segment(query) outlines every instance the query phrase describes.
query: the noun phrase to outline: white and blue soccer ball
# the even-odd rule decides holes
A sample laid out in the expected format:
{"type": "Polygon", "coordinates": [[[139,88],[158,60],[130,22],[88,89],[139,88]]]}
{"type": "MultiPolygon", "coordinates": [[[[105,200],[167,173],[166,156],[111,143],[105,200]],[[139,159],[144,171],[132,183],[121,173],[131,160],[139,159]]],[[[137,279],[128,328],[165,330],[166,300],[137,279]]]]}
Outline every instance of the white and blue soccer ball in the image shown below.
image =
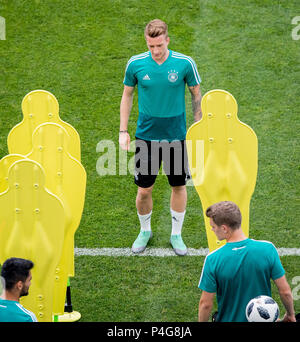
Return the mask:
{"type": "Polygon", "coordinates": [[[262,295],[254,298],[250,300],[246,307],[246,316],[248,321],[251,322],[274,322],[278,319],[279,315],[279,309],[278,305],[274,299],[268,296],[262,295]]]}

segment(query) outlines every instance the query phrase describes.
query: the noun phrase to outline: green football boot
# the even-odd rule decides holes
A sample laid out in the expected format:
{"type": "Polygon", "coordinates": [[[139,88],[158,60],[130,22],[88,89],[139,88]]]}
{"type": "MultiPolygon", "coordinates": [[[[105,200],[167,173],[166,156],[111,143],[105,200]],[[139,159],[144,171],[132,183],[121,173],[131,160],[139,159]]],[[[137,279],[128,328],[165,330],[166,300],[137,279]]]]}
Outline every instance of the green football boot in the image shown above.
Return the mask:
{"type": "Polygon", "coordinates": [[[140,231],[140,232],[137,238],[134,242],[132,246],[132,252],[135,253],[139,253],[143,252],[146,248],[148,242],[152,236],[152,231],[140,231]]]}
{"type": "Polygon", "coordinates": [[[187,254],[187,248],[182,239],[181,234],[177,234],[179,235],[171,235],[170,242],[176,255],[183,256],[187,254]]]}

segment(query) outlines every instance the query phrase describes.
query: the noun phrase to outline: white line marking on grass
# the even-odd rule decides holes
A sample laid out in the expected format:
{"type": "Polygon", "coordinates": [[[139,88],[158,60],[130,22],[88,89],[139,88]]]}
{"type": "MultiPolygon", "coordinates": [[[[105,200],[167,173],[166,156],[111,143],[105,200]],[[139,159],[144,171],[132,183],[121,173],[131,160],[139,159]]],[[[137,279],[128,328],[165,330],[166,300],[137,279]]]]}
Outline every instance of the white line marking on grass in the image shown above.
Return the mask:
{"type": "MultiPolygon", "coordinates": [[[[117,256],[115,257],[122,256],[153,256],[158,257],[175,256],[173,249],[169,248],[147,248],[144,252],[136,254],[131,251],[131,248],[75,248],[75,255],[78,256],[86,255],[89,256],[117,256]]],[[[208,254],[208,248],[194,249],[190,248],[187,255],[194,256],[204,256],[208,254]]]]}
{"type": "MultiPolygon", "coordinates": [[[[127,256],[142,256],[140,257],[146,256],[163,257],[176,256],[172,248],[146,248],[146,250],[142,253],[136,254],[132,253],[131,248],[75,248],[75,256],[108,256],[112,257],[127,256]]],[[[300,256],[300,248],[278,248],[277,251],[280,256],[300,256]]],[[[188,248],[187,256],[206,256],[209,252],[209,248],[202,248],[198,249],[188,248]]]]}
{"type": "Polygon", "coordinates": [[[279,255],[282,256],[300,256],[300,248],[278,248],[277,250],[279,255]]]}

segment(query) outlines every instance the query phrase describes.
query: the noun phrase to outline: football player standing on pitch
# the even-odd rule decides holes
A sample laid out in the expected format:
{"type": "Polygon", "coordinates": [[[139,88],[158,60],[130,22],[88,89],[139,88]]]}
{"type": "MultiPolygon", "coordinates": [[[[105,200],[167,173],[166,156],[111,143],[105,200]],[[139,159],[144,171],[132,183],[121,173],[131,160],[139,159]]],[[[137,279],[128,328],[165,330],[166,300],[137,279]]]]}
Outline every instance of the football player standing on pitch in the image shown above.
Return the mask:
{"type": "Polygon", "coordinates": [[[134,90],[136,84],[138,89],[138,101],[139,113],[136,132],[135,173],[135,183],[138,187],[136,199],[136,206],[140,224],[140,232],[132,247],[133,253],[139,253],[145,250],[149,240],[152,236],[151,225],[151,217],[153,205],[152,198],[152,190],[162,161],[171,189],[170,207],[172,222],[172,229],[170,241],[175,253],[184,256],[187,252],[187,248],[182,239],[181,233],[187,202],[186,179],[188,175],[187,159],[185,149],[186,125],[185,96],[185,89],[186,83],[190,91],[192,100],[192,107],[195,121],[199,121],[202,117],[200,84],[201,80],[195,63],[191,57],[168,49],[170,40],[166,23],[156,18],[147,24],[144,34],[149,51],[131,57],[127,63],[124,80],[124,88],[120,108],[120,122],[119,143],[122,149],[129,150],[130,138],[128,131],[128,121],[132,106],[134,90]]]}

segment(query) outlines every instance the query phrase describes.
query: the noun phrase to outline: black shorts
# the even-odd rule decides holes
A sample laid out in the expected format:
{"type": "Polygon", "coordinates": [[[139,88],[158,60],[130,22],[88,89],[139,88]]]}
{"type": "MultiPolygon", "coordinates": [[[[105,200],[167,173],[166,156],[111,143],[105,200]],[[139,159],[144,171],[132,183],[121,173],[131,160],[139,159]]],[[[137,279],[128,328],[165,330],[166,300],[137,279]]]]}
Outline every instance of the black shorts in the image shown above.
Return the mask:
{"type": "Polygon", "coordinates": [[[148,188],[154,184],[162,162],[164,171],[168,178],[170,186],[180,186],[185,185],[187,180],[189,177],[188,165],[185,141],[176,140],[171,142],[165,141],[148,141],[136,138],[135,163],[135,184],[143,188],[148,188]]]}

